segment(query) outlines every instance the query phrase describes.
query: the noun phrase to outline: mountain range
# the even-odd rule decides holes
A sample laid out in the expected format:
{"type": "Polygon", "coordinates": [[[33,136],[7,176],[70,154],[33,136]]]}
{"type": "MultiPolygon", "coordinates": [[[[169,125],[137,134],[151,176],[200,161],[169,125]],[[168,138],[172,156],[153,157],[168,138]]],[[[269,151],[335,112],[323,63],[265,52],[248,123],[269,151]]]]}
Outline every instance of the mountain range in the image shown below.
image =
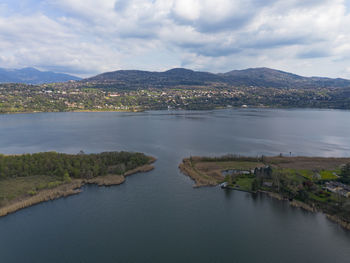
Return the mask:
{"type": "Polygon", "coordinates": [[[186,85],[189,86],[218,86],[222,85],[239,86],[252,86],[261,87],[284,88],[341,88],[350,87],[350,80],[338,78],[312,77],[305,77],[283,71],[267,68],[252,68],[241,70],[235,70],[225,73],[214,74],[214,73],[196,71],[180,68],[177,68],[162,72],[156,72],[133,70],[122,70],[100,74],[96,76],[82,80],[82,82],[90,82],[98,84],[104,84],[130,88],[151,87],[166,87],[186,85]]]}
{"type": "Polygon", "coordinates": [[[27,67],[29,68],[17,69],[10,69],[0,68],[0,83],[13,83],[36,84],[50,83],[61,82],[65,82],[71,80],[81,80],[78,77],[66,74],[61,73],[57,73],[49,71],[40,71],[34,68],[27,67]]]}
{"type": "Polygon", "coordinates": [[[0,68],[0,83],[14,83],[37,84],[61,82],[65,82],[71,80],[80,81],[81,84],[90,83],[97,87],[111,87],[128,89],[149,88],[164,88],[180,86],[213,86],[217,87],[224,86],[229,86],[250,87],[248,86],[271,88],[345,88],[350,87],[350,80],[339,78],[313,77],[305,77],[283,71],[267,68],[252,68],[241,70],[235,70],[224,73],[220,73],[216,74],[208,72],[195,71],[188,69],[180,68],[176,68],[161,72],[134,70],[121,70],[103,73],[90,78],[82,79],[76,76],[48,71],[40,71],[34,68],[12,69],[6,69],[0,68]]]}

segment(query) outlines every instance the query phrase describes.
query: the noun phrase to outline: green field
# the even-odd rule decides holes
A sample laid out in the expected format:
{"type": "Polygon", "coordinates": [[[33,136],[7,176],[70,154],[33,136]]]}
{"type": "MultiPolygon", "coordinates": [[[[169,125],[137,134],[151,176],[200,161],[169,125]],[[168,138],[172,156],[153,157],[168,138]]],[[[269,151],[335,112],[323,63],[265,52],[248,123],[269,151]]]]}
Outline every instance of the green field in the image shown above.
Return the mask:
{"type": "Polygon", "coordinates": [[[325,170],[320,172],[320,174],[322,178],[322,180],[333,180],[338,178],[339,177],[333,174],[337,174],[338,175],[342,172],[339,169],[337,170],[331,170],[329,171],[325,170]]]}
{"type": "Polygon", "coordinates": [[[284,175],[292,179],[297,180],[299,176],[313,181],[322,180],[334,180],[338,178],[338,176],[334,174],[340,174],[340,170],[324,170],[317,172],[311,170],[305,169],[296,169],[286,168],[278,170],[280,172],[284,175]],[[316,178],[315,174],[319,174],[320,178],[316,178]]]}

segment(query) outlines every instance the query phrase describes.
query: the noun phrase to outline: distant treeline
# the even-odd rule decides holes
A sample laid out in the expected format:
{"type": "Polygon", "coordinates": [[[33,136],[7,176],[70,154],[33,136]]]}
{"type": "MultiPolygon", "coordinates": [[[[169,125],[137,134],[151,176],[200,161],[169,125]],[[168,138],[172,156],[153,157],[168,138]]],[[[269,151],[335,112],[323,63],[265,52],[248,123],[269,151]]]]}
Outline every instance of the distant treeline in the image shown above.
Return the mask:
{"type": "Polygon", "coordinates": [[[40,175],[55,176],[65,178],[69,177],[78,178],[90,178],[98,176],[102,176],[108,174],[122,174],[129,170],[148,163],[150,159],[145,155],[141,153],[119,152],[106,152],[98,154],[87,154],[81,153],[76,155],[51,152],[46,152],[42,153],[17,155],[0,155],[0,179],[5,178],[24,177],[36,175],[40,175]]]}

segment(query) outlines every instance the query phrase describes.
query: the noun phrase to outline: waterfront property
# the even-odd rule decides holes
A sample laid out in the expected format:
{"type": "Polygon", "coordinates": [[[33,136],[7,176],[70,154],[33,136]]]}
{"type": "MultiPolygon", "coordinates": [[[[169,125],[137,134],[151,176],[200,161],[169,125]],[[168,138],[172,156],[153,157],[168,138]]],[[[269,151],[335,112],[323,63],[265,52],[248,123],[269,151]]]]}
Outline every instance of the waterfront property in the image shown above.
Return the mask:
{"type": "Polygon", "coordinates": [[[326,190],[330,192],[335,193],[347,198],[350,198],[350,186],[336,181],[330,181],[325,183],[325,187],[322,187],[326,190]]]}
{"type": "Polygon", "coordinates": [[[193,157],[184,159],[179,167],[181,171],[193,179],[196,187],[205,186],[212,186],[220,184],[222,188],[244,191],[253,193],[264,192],[283,200],[297,200],[292,203],[311,211],[319,210],[336,218],[335,221],[340,220],[343,226],[350,229],[350,185],[340,182],[343,181],[348,182],[350,178],[349,174],[350,168],[350,158],[331,158],[309,157],[285,157],[281,156],[271,157],[262,156],[258,157],[247,157],[235,155],[226,155],[226,156],[210,158],[208,157],[193,157]]]}

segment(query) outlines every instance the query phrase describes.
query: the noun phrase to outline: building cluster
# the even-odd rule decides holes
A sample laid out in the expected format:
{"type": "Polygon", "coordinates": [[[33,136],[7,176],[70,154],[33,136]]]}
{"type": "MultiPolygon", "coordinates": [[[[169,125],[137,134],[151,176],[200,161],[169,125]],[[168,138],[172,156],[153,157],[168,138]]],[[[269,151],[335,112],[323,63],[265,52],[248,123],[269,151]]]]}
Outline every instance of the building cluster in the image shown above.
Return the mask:
{"type": "Polygon", "coordinates": [[[350,186],[344,184],[339,182],[334,181],[330,181],[325,183],[324,190],[326,190],[330,192],[335,193],[347,198],[350,198],[350,186]]]}
{"type": "Polygon", "coordinates": [[[337,94],[336,90],[322,89],[288,89],[248,87],[214,86],[188,86],[184,85],[168,87],[145,87],[139,88],[131,86],[101,83],[101,84],[82,82],[61,83],[37,85],[13,84],[0,84],[0,112],[22,112],[45,111],[90,110],[151,110],[174,109],[198,110],[231,107],[291,107],[350,108],[350,101],[345,101],[342,93],[337,94]]]}

